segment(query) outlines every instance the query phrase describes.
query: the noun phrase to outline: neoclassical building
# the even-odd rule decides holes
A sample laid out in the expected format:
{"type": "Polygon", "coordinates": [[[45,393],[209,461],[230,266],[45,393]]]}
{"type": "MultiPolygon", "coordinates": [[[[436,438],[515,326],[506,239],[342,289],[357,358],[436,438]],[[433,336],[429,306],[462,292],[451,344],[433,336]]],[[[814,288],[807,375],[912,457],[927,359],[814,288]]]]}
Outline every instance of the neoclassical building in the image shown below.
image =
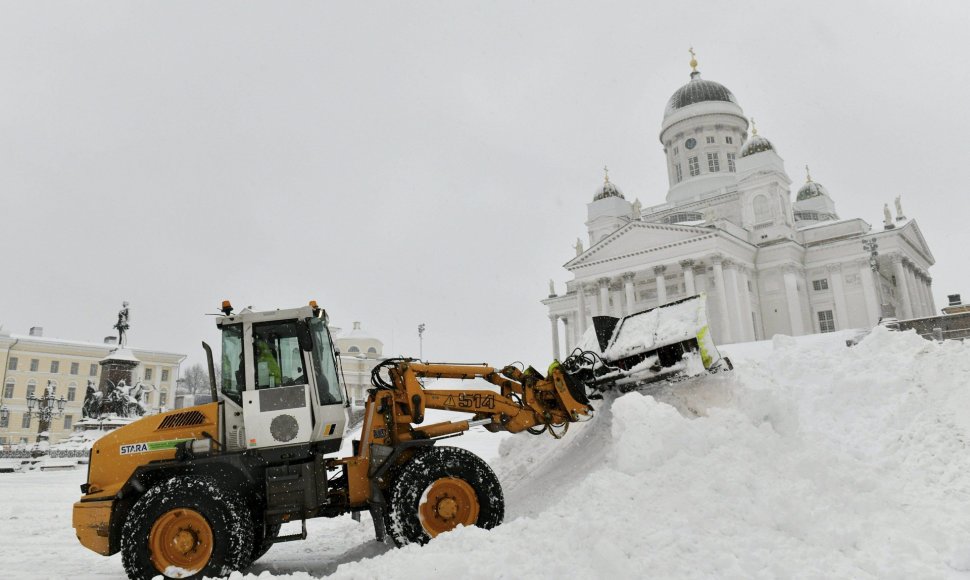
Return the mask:
{"type": "Polygon", "coordinates": [[[576,256],[563,266],[572,276],[561,293],[550,283],[550,295],[542,302],[548,307],[555,357],[567,354],[590,325],[592,316],[603,314],[619,316],[651,308],[696,293],[706,293],[709,323],[717,343],[761,340],[776,334],[799,335],[875,325],[884,315],[905,319],[935,314],[929,271],[935,260],[915,220],[905,217],[898,197],[895,201],[895,217],[885,205],[883,224],[875,228],[861,218],[840,218],[831,193],[808,174],[792,197],[792,182],[776,147],[749,122],[732,92],[719,83],[702,78],[692,58],[690,80],[674,92],[665,109],[659,135],[666,159],[669,186],[664,203],[647,208],[629,200],[607,175],[588,204],[588,242],[576,241],[576,256]],[[863,244],[874,241],[877,246],[875,257],[863,244]]]}
{"type": "MultiPolygon", "coordinates": [[[[0,417],[0,447],[34,443],[38,434],[39,420],[28,412],[27,396],[42,397],[49,386],[53,388],[55,397],[65,397],[65,407],[62,415],[52,420],[48,430],[51,443],[56,443],[70,436],[77,423],[82,420],[82,407],[89,382],[99,386],[104,370],[104,362],[119,347],[108,336],[103,343],[60,339],[45,336],[41,327],[32,327],[28,335],[12,334],[0,328],[0,406],[8,408],[7,419],[0,417]]],[[[142,400],[147,413],[157,413],[172,408],[181,364],[187,355],[140,348],[129,348],[127,353],[137,361],[132,370],[133,383],[141,383],[147,388],[142,400]]]]}

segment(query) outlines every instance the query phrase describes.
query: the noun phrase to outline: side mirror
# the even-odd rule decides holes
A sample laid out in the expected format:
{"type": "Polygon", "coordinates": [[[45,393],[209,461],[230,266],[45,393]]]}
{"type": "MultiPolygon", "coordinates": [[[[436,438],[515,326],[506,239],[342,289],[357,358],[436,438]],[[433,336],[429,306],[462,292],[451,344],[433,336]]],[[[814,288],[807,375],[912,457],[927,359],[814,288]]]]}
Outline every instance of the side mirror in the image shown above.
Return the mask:
{"type": "Polygon", "coordinates": [[[313,342],[311,333],[308,322],[305,320],[300,320],[297,324],[297,336],[300,347],[302,351],[311,351],[313,348],[313,342]]]}

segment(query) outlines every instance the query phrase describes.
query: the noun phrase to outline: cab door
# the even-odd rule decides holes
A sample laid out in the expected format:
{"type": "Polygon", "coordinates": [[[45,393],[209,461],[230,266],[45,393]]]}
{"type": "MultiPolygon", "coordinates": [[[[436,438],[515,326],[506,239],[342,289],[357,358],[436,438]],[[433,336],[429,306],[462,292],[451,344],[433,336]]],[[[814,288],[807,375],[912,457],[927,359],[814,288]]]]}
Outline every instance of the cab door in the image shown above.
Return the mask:
{"type": "Polygon", "coordinates": [[[247,364],[247,372],[251,373],[253,387],[243,392],[243,414],[246,427],[246,448],[261,448],[310,443],[313,431],[308,364],[308,354],[301,349],[296,320],[254,323],[249,326],[246,343],[250,348],[251,364],[247,364]]]}

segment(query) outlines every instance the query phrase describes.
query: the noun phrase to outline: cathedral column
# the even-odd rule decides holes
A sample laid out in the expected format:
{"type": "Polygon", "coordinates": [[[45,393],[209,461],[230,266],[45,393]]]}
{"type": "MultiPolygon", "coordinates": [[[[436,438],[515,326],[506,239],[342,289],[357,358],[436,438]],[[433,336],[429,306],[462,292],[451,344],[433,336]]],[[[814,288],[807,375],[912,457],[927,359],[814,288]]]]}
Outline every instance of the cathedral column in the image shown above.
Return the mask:
{"type": "Polygon", "coordinates": [[[732,330],[732,335],[737,342],[746,340],[747,336],[744,329],[741,312],[741,305],[739,295],[737,265],[732,260],[724,259],[722,265],[725,277],[725,287],[729,309],[729,318],[732,330]]]}
{"type": "Polygon", "coordinates": [[[804,328],[801,309],[801,305],[798,293],[797,287],[796,268],[791,265],[785,266],[783,275],[790,323],[792,336],[799,336],[804,334],[804,328]]]}
{"type": "Polygon", "coordinates": [[[900,295],[899,299],[901,312],[897,312],[897,318],[908,319],[913,318],[913,309],[908,287],[907,280],[906,268],[903,262],[903,256],[897,253],[891,255],[891,260],[893,265],[896,281],[896,285],[900,295]]]}
{"type": "Polygon", "coordinates": [[[720,340],[725,343],[731,342],[732,332],[728,311],[728,306],[722,261],[723,257],[719,254],[715,254],[711,256],[714,273],[714,281],[718,289],[718,302],[720,314],[720,326],[721,324],[720,340]]]}
{"type": "Polygon", "coordinates": [[[926,301],[930,316],[936,316],[940,314],[935,308],[935,305],[932,293],[932,287],[931,285],[932,279],[929,275],[928,271],[924,271],[924,290],[925,288],[926,301]]]}
{"type": "Polygon", "coordinates": [[[916,273],[916,282],[918,291],[920,295],[920,300],[923,307],[923,316],[932,316],[933,312],[930,306],[929,294],[927,290],[926,279],[927,277],[926,272],[919,268],[916,273]]]}
{"type": "Polygon", "coordinates": [[[559,316],[554,314],[549,316],[551,327],[553,350],[553,358],[558,361],[560,357],[560,345],[558,327],[558,322],[559,316]]]}
{"type": "Polygon", "coordinates": [[[693,270],[694,264],[694,260],[686,259],[688,260],[683,260],[679,263],[682,269],[685,282],[685,287],[687,296],[692,296],[696,294],[696,289],[693,270]]]}
{"type": "Polygon", "coordinates": [[[933,316],[934,313],[930,303],[929,293],[927,289],[926,280],[927,276],[925,271],[921,269],[917,269],[916,274],[916,284],[918,289],[923,310],[923,316],[933,316]]]}
{"type": "Polygon", "coordinates": [[[877,325],[880,319],[882,310],[876,288],[876,281],[868,259],[863,259],[856,262],[859,268],[859,274],[863,289],[863,294],[865,302],[868,324],[873,327],[877,325]]]}
{"type": "Polygon", "coordinates": [[[749,274],[750,270],[744,266],[739,266],[740,280],[740,288],[741,312],[743,316],[742,328],[747,329],[746,335],[748,339],[752,341],[757,340],[757,334],[754,321],[753,313],[753,309],[750,289],[749,291],[750,281],[749,274]]]}
{"type": "Polygon", "coordinates": [[[835,326],[837,330],[842,330],[849,327],[849,316],[844,287],[844,282],[841,264],[829,264],[826,268],[829,274],[829,278],[832,284],[832,290],[835,306],[835,326]]]}
{"type": "Polygon", "coordinates": [[[666,304],[667,300],[665,274],[666,266],[661,265],[654,267],[655,279],[657,291],[658,307],[666,304]]]}
{"type": "Polygon", "coordinates": [[[564,332],[563,330],[565,352],[569,353],[572,349],[576,343],[575,339],[571,335],[571,326],[569,321],[569,317],[564,315],[561,319],[563,326],[564,332]]]}
{"type": "Polygon", "coordinates": [[[916,265],[910,260],[905,260],[904,265],[907,278],[907,282],[913,306],[913,318],[924,316],[924,307],[922,302],[922,298],[917,288],[916,273],[916,265]]]}
{"type": "Polygon", "coordinates": [[[598,311],[598,315],[605,316],[610,314],[609,309],[610,302],[609,299],[609,290],[610,280],[608,277],[604,277],[597,280],[599,287],[599,294],[600,306],[598,311]]]}
{"type": "Polygon", "coordinates": [[[619,318],[624,316],[624,289],[621,278],[616,278],[611,281],[611,294],[614,298],[612,312],[611,310],[611,315],[619,318]]]}
{"type": "Polygon", "coordinates": [[[579,335],[577,338],[577,342],[580,340],[586,329],[586,315],[585,286],[582,282],[578,281],[576,282],[577,292],[577,309],[578,313],[577,320],[577,331],[579,335]]]}
{"type": "Polygon", "coordinates": [[[634,280],[635,274],[632,272],[625,272],[622,276],[626,301],[626,315],[632,314],[635,310],[635,293],[634,280]]]}

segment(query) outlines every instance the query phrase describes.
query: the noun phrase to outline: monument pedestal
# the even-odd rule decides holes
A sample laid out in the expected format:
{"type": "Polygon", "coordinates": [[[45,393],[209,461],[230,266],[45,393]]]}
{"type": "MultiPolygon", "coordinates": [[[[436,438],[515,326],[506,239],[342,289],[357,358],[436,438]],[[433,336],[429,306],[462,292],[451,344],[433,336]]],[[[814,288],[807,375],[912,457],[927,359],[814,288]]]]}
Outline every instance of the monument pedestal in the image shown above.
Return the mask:
{"type": "Polygon", "coordinates": [[[141,361],[135,357],[131,350],[122,347],[116,349],[110,353],[103,359],[99,363],[102,368],[98,388],[101,393],[106,394],[111,391],[113,387],[118,386],[123,381],[125,385],[129,386],[133,385],[133,370],[139,365],[141,361]]]}

